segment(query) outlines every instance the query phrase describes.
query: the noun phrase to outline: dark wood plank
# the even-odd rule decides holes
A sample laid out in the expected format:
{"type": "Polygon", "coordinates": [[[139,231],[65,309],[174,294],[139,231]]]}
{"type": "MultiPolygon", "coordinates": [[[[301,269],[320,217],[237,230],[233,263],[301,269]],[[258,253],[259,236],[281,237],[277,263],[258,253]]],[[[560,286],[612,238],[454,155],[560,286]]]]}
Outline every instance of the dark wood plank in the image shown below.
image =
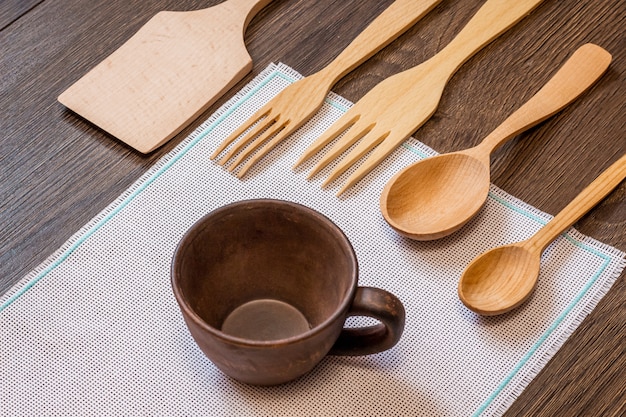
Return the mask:
{"type": "MultiPolygon", "coordinates": [[[[0,171],[0,289],[2,293],[42,261],[116,197],[230,96],[226,95],[198,120],[164,147],[147,156],[140,155],[68,111],[55,101],[58,94],[132,35],[144,23],[159,10],[189,10],[219,3],[199,0],[93,1],[45,1],[18,19],[0,31],[0,171]]],[[[464,148],[476,143],[541,87],[578,46],[591,41],[609,50],[615,57],[610,70],[591,90],[558,115],[508,143],[493,156],[493,183],[544,211],[555,214],[609,164],[626,151],[626,45],[623,29],[626,25],[626,3],[621,0],[600,0],[592,2],[547,1],[521,22],[468,61],[450,81],[435,116],[416,133],[416,138],[442,152],[464,148]]],[[[626,274],[622,274],[608,294],[508,411],[507,416],[569,416],[624,415],[626,411],[624,376],[626,372],[626,274]]],[[[270,62],[282,61],[306,75],[317,71],[333,59],[391,0],[298,1],[276,0],[254,19],[245,38],[255,63],[254,72],[233,89],[239,88],[270,62]]],[[[422,62],[446,45],[480,6],[481,0],[445,1],[406,34],[340,81],[334,91],[356,101],[377,83],[388,76],[422,62]]],[[[626,184],[622,185],[576,225],[581,232],[626,251],[626,184]]]]}
{"type": "Polygon", "coordinates": [[[0,31],[3,30],[44,0],[2,0],[0,3],[0,31]]]}

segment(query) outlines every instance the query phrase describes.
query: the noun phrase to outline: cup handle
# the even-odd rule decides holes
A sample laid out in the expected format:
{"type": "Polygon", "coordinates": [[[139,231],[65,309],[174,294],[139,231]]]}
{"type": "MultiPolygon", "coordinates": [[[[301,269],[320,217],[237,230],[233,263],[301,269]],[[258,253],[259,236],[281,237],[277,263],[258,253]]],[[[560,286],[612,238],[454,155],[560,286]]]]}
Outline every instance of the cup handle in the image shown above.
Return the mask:
{"type": "Polygon", "coordinates": [[[330,355],[351,356],[367,355],[384,351],[394,346],[399,340],[403,331],[405,322],[405,310],[400,300],[392,294],[384,290],[370,287],[358,287],[352,304],[348,312],[348,316],[365,316],[380,320],[379,324],[367,327],[353,328],[344,328],[329,353],[330,355]]]}

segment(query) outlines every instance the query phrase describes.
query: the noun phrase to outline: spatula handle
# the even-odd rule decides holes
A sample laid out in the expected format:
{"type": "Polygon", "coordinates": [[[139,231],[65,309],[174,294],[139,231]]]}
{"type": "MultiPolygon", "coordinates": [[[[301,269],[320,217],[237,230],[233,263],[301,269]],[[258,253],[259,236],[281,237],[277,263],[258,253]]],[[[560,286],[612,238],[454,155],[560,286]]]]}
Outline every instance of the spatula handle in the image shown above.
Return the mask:
{"type": "Polygon", "coordinates": [[[449,65],[446,73],[451,75],[466,61],[486,45],[510,28],[527,15],[544,0],[487,0],[467,24],[448,45],[434,57],[438,60],[442,60],[449,65]]]}
{"type": "Polygon", "coordinates": [[[240,15],[245,17],[241,20],[243,23],[243,28],[244,32],[250,22],[255,16],[258,12],[271,2],[273,0],[227,0],[230,4],[240,15]]]}
{"type": "Polygon", "coordinates": [[[529,100],[502,123],[476,147],[487,156],[511,138],[552,116],[578,97],[592,85],[607,69],[612,59],[611,54],[599,46],[591,44],[586,44],[577,49],[574,53],[551,79],[529,100]]]}
{"type": "Polygon", "coordinates": [[[555,239],[564,231],[572,225],[603,199],[626,178],[626,154],[625,154],[602,173],[544,227],[525,243],[530,247],[536,250],[542,251],[555,239]]]}
{"type": "Polygon", "coordinates": [[[356,67],[394,40],[417,22],[422,17],[438,4],[442,0],[396,0],[362,31],[323,71],[330,79],[337,81],[356,67]]]}

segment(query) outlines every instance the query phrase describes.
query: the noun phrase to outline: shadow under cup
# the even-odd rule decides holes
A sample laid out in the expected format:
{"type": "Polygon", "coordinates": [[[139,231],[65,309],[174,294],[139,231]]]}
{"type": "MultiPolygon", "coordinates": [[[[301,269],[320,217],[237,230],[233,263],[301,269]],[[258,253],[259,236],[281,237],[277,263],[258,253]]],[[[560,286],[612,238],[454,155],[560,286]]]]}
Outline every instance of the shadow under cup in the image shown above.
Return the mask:
{"type": "MultiPolygon", "coordinates": [[[[370,295],[396,298],[383,290],[357,288],[358,268],[354,252],[347,238],[330,220],[309,208],[290,202],[274,200],[249,200],[222,207],[212,212],[197,222],[182,239],[175,253],[172,266],[173,289],[190,332],[206,356],[224,373],[240,381],[261,385],[279,384],[297,378],[311,369],[337,344],[333,353],[358,355],[383,350],[396,343],[404,322],[404,309],[400,312],[402,324],[400,329],[386,311],[381,315],[367,307],[355,313],[381,319],[382,324],[359,330],[343,330],[345,338],[338,340],[356,295],[370,291],[370,295]],[[388,328],[390,319],[394,329],[388,328]]],[[[361,304],[370,302],[366,294],[361,304]]]]}

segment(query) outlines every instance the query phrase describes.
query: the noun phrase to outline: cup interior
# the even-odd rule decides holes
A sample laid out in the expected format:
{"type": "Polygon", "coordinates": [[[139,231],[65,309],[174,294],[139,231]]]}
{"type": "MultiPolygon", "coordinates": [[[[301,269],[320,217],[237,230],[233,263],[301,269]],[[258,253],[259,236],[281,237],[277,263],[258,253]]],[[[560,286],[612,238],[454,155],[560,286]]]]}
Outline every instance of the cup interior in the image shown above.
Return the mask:
{"type": "MultiPolygon", "coordinates": [[[[174,256],[173,269],[173,281],[179,302],[207,325],[221,332],[225,321],[252,306],[268,303],[278,307],[272,319],[283,323],[279,327],[290,326],[291,319],[285,313],[290,305],[301,313],[312,330],[348,307],[357,283],[357,264],[353,249],[342,231],[325,217],[313,210],[294,203],[272,200],[252,200],[229,205],[213,211],[195,224],[182,239],[174,256]]],[[[260,316],[253,313],[252,320],[260,316]]]]}

